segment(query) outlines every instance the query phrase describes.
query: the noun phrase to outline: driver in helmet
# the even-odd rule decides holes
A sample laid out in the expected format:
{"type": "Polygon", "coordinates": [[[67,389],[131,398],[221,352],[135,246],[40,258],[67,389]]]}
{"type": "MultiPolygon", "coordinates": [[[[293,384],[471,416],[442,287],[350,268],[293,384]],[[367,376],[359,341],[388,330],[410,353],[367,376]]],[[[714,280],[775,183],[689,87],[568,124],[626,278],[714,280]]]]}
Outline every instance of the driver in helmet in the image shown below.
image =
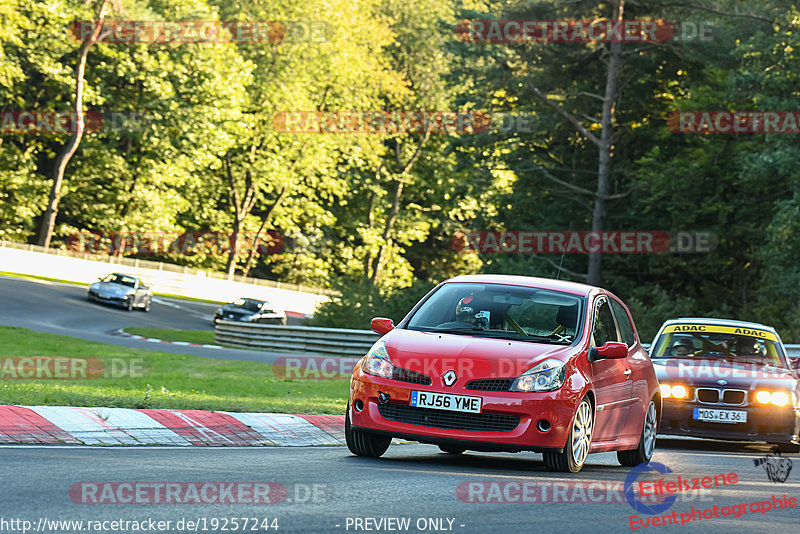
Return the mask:
{"type": "Polygon", "coordinates": [[[478,300],[474,295],[470,295],[461,299],[458,303],[455,311],[456,321],[470,324],[483,329],[488,329],[489,325],[489,317],[490,315],[488,311],[478,309],[478,300]]]}
{"type": "Polygon", "coordinates": [[[671,352],[672,356],[676,356],[681,357],[686,356],[690,356],[694,354],[695,350],[693,343],[689,339],[685,338],[680,338],[674,342],[671,348],[671,352]]]}

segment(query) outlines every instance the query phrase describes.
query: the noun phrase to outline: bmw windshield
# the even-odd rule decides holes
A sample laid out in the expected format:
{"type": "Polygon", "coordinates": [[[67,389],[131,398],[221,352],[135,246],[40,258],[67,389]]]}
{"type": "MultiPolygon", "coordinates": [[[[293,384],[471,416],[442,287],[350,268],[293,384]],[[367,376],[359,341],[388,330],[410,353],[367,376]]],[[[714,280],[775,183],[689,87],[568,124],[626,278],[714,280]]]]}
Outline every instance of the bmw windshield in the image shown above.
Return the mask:
{"type": "MultiPolygon", "coordinates": [[[[659,337],[650,357],[657,360],[670,359],[705,360],[717,359],[736,363],[759,364],[768,365],[776,367],[787,367],[782,349],[776,340],[768,339],[775,336],[767,331],[765,336],[754,336],[721,331],[701,331],[695,332],[687,331],[666,332],[659,337]]],[[[716,330],[734,330],[723,327],[716,330]]],[[[715,330],[712,326],[708,330],[715,330]]]]}
{"type": "Polygon", "coordinates": [[[537,288],[497,284],[463,283],[453,282],[442,286],[422,304],[410,319],[407,328],[411,330],[507,339],[568,345],[576,341],[581,329],[585,300],[570,294],[537,288]]]}

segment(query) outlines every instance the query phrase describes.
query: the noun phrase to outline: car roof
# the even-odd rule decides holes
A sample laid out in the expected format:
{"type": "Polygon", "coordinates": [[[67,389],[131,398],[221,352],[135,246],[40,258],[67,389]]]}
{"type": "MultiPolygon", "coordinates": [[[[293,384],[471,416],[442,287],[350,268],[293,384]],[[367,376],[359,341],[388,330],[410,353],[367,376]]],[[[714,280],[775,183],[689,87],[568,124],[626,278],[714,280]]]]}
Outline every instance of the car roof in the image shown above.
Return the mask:
{"type": "Polygon", "coordinates": [[[136,276],[131,275],[123,273],[118,273],[117,272],[109,274],[112,276],[116,275],[117,276],[132,278],[137,279],[139,278],[136,276]]]}
{"type": "Polygon", "coordinates": [[[548,289],[558,291],[584,296],[588,296],[593,291],[599,289],[594,286],[568,281],[537,277],[509,275],[487,274],[476,274],[474,275],[462,275],[448,279],[446,282],[477,283],[505,284],[548,289]]]}
{"type": "Polygon", "coordinates": [[[765,330],[777,334],[777,331],[773,327],[759,323],[729,319],[709,318],[684,317],[680,318],[670,319],[664,322],[663,326],[675,324],[691,323],[692,324],[702,324],[724,326],[732,326],[765,330]]]}

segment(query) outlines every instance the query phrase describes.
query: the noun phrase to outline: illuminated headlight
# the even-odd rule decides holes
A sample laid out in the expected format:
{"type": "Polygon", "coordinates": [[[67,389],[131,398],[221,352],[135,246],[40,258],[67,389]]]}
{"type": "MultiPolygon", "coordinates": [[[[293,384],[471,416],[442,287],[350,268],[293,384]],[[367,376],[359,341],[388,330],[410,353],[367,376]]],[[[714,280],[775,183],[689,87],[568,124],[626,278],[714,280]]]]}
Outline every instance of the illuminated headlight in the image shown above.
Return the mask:
{"type": "Polygon", "coordinates": [[[391,378],[393,373],[393,365],[388,355],[384,341],[377,341],[372,347],[367,354],[362,365],[362,369],[365,373],[385,378],[391,378]]]}
{"type": "Polygon", "coordinates": [[[772,404],[778,406],[786,406],[789,402],[789,396],[786,392],[778,391],[773,392],[765,390],[761,390],[757,392],[755,397],[757,402],[761,404],[772,404]]]}
{"type": "Polygon", "coordinates": [[[688,397],[689,393],[688,389],[682,385],[676,385],[672,386],[664,384],[661,384],[660,389],[662,398],[667,398],[672,397],[676,399],[685,399],[688,397]]]}
{"type": "Polygon", "coordinates": [[[515,380],[510,390],[513,391],[536,392],[544,392],[556,390],[562,386],[565,380],[566,368],[566,364],[558,359],[550,358],[538,364],[524,373],[515,380]]]}

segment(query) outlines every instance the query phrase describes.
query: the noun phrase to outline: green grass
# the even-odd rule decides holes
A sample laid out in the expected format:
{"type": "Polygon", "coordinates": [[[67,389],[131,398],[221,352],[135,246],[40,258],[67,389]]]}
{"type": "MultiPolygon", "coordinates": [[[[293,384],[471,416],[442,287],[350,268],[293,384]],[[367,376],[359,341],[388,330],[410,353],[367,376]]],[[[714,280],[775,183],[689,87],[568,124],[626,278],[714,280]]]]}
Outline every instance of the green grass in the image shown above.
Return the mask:
{"type": "Polygon", "coordinates": [[[37,280],[55,282],[66,283],[68,284],[85,286],[86,284],[79,282],[47,277],[43,276],[9,272],[5,271],[0,271],[0,275],[15,278],[33,280],[37,280]]]}
{"type": "Polygon", "coordinates": [[[348,380],[289,380],[275,377],[269,364],[210,359],[189,355],[163,353],[86,341],[71,337],[35,332],[23,328],[0,326],[0,358],[33,357],[96,358],[103,361],[103,367],[109,375],[111,369],[130,369],[132,364],[144,370],[132,377],[130,373],[86,379],[10,379],[6,361],[0,368],[0,404],[125,407],[130,408],[159,408],[292,413],[343,414],[346,405],[348,380]]]}
{"type": "Polygon", "coordinates": [[[140,327],[128,327],[123,330],[128,333],[145,337],[154,338],[170,341],[175,341],[205,344],[215,344],[215,331],[162,329],[158,328],[140,327]]]}

